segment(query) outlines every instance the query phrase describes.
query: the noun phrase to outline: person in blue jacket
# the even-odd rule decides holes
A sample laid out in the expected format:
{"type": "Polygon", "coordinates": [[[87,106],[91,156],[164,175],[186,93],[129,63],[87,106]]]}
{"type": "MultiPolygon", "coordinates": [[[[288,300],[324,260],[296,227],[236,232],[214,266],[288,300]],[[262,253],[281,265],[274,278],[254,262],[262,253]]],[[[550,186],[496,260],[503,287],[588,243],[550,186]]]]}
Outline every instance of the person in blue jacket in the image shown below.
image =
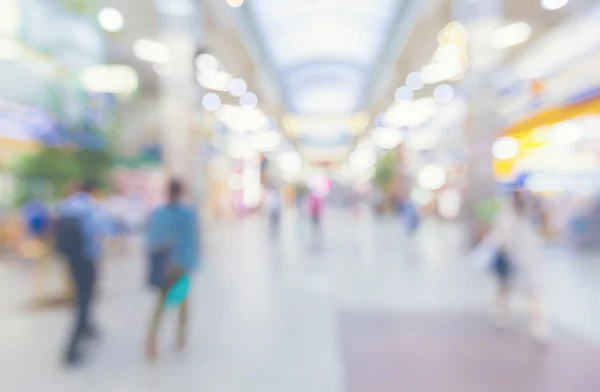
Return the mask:
{"type": "MultiPolygon", "coordinates": [[[[168,202],[154,211],[149,220],[147,237],[148,249],[151,258],[160,263],[165,263],[162,267],[155,265],[151,268],[164,269],[164,275],[157,280],[156,276],[152,276],[153,284],[158,290],[158,301],[153,314],[146,345],[146,354],[149,359],[155,359],[157,355],[157,337],[160,324],[169,292],[179,283],[189,280],[190,274],[197,269],[199,262],[199,235],[197,214],[196,209],[182,201],[184,193],[183,185],[177,180],[171,180],[168,187],[168,202]]],[[[179,349],[184,349],[186,342],[186,331],[188,316],[188,298],[182,298],[179,305],[179,319],[177,343],[179,349]]],[[[157,275],[153,271],[150,275],[157,275]]]]}

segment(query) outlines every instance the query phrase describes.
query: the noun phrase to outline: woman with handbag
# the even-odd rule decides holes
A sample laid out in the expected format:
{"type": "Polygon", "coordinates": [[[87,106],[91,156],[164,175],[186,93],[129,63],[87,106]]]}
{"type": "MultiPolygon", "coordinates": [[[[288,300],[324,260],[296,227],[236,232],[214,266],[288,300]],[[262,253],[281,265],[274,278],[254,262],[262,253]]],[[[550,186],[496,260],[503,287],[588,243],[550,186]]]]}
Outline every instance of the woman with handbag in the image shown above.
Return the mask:
{"type": "Polygon", "coordinates": [[[510,295],[515,291],[520,292],[526,296],[529,306],[531,334],[536,340],[546,342],[549,338],[549,327],[542,300],[543,244],[537,228],[534,223],[522,191],[515,191],[511,196],[510,201],[497,220],[491,236],[497,250],[495,256],[492,261],[491,268],[497,280],[498,284],[495,306],[495,314],[499,321],[506,317],[509,311],[509,305],[510,295]]]}
{"type": "Polygon", "coordinates": [[[158,300],[154,311],[146,344],[146,354],[149,359],[155,359],[157,355],[157,335],[164,310],[167,304],[174,304],[179,306],[179,320],[177,340],[178,349],[184,349],[186,342],[186,331],[189,307],[187,293],[189,289],[190,275],[198,266],[199,244],[198,224],[196,211],[192,207],[182,203],[183,187],[179,181],[173,180],[169,183],[168,192],[168,202],[154,211],[151,216],[148,228],[148,250],[150,261],[150,284],[158,290],[158,300]]]}

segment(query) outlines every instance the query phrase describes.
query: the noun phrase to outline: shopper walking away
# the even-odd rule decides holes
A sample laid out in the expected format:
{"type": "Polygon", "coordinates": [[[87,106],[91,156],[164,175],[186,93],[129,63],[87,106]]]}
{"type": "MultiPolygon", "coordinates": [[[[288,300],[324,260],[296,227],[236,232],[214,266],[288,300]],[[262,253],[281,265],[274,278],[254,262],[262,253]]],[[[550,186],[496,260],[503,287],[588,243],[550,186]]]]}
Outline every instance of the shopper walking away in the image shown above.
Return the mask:
{"type": "Polygon", "coordinates": [[[63,255],[68,263],[71,277],[76,296],[76,317],[65,355],[65,364],[70,365],[78,364],[82,360],[81,341],[96,338],[99,333],[90,320],[90,316],[96,279],[97,264],[100,260],[102,252],[102,238],[105,233],[107,225],[100,205],[96,203],[92,194],[96,188],[94,182],[85,182],[81,189],[70,196],[59,206],[56,228],[56,247],[58,252],[63,255]]]}
{"type": "Polygon", "coordinates": [[[189,307],[187,297],[187,287],[181,287],[189,285],[190,274],[197,268],[199,261],[199,236],[197,214],[195,210],[182,202],[184,192],[182,184],[176,180],[171,180],[168,189],[168,203],[155,210],[150,218],[148,230],[148,250],[150,258],[150,282],[158,291],[158,300],[152,318],[146,344],[146,354],[149,360],[155,359],[158,353],[157,338],[161,321],[165,307],[171,296],[179,297],[175,301],[179,308],[179,319],[177,341],[178,349],[184,349],[186,342],[186,331],[189,307]]]}
{"type": "Polygon", "coordinates": [[[509,305],[510,295],[515,291],[521,292],[526,296],[529,303],[530,323],[532,336],[538,340],[544,342],[549,338],[549,326],[542,302],[542,287],[543,257],[541,237],[534,223],[532,215],[528,208],[524,195],[521,190],[512,194],[510,202],[503,210],[497,220],[491,235],[492,241],[497,247],[496,255],[492,263],[492,269],[497,279],[498,287],[495,304],[495,315],[501,321],[506,317],[509,311],[509,305]]]}
{"type": "Polygon", "coordinates": [[[270,231],[272,235],[277,235],[279,234],[283,202],[281,193],[279,189],[273,186],[269,190],[267,196],[267,205],[269,217],[270,231]]]}
{"type": "Polygon", "coordinates": [[[321,220],[324,208],[324,201],[322,197],[313,192],[310,194],[309,201],[309,208],[312,221],[314,228],[318,229],[320,228],[321,220]]]}

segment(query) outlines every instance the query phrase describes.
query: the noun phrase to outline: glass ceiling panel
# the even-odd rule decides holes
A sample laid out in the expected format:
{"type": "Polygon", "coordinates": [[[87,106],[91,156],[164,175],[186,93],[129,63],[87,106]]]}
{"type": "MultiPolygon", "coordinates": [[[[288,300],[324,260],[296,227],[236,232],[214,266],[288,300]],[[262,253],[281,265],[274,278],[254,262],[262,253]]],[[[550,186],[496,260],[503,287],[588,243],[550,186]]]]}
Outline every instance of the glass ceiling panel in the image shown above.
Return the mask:
{"type": "Polygon", "coordinates": [[[260,29],[269,54],[280,75],[292,110],[302,114],[322,112],[350,112],[360,109],[356,106],[385,40],[390,30],[393,16],[403,0],[246,0],[260,29]],[[349,75],[349,71],[331,72],[330,63],[347,64],[347,68],[354,67],[354,75],[349,75]],[[298,71],[298,67],[311,68],[306,72],[298,71]],[[322,63],[323,70],[316,69],[322,63]],[[310,99],[313,93],[315,99],[310,99]]]}

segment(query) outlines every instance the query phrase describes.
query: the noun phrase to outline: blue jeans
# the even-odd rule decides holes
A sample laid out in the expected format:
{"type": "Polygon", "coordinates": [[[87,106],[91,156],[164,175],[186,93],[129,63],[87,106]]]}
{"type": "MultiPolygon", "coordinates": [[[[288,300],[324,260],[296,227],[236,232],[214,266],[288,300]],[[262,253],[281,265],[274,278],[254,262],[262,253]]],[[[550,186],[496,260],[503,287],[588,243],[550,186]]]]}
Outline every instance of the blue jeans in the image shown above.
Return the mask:
{"type": "Polygon", "coordinates": [[[96,278],[96,267],[94,262],[81,258],[73,258],[69,260],[69,265],[73,284],[76,294],[76,312],[75,321],[67,349],[67,361],[75,361],[80,354],[79,347],[82,339],[93,334],[94,330],[90,322],[90,312],[95,284],[96,278]]]}

